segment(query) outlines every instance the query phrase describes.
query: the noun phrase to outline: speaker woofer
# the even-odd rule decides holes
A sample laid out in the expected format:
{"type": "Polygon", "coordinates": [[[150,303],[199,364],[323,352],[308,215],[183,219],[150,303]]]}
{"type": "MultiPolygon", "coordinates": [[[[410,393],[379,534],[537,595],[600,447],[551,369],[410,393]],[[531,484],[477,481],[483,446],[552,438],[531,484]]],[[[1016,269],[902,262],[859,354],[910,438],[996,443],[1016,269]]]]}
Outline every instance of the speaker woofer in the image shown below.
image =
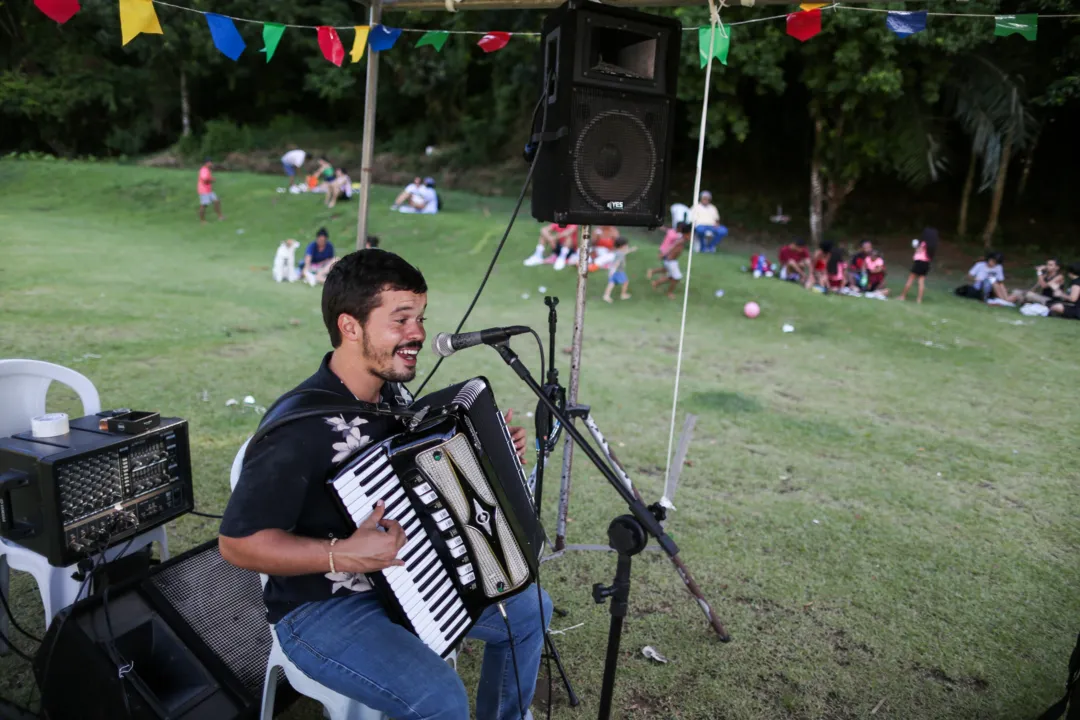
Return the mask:
{"type": "Polygon", "coordinates": [[[573,154],[573,178],[578,191],[583,199],[596,210],[605,211],[619,210],[628,211],[636,209],[648,195],[654,181],[657,167],[657,150],[652,135],[641,119],[624,110],[607,110],[591,118],[577,136],[573,154]]]}

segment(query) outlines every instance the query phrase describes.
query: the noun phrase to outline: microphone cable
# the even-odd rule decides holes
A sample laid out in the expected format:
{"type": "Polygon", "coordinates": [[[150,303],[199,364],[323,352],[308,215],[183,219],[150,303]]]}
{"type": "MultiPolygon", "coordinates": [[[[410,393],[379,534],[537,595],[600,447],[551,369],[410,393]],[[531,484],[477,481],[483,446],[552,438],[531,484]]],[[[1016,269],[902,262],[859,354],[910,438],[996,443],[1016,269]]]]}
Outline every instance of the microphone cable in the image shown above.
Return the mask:
{"type": "Polygon", "coordinates": [[[496,605],[505,623],[508,635],[514,671],[518,700],[518,704],[521,720],[525,720],[525,709],[521,694],[520,677],[517,660],[514,640],[511,628],[505,608],[504,603],[501,602],[496,605]]]}
{"type": "MultiPolygon", "coordinates": [[[[544,142],[541,137],[513,211],[509,222],[496,248],[479,286],[471,302],[454,332],[459,333],[473,310],[488,281],[511,231],[533,176],[534,170],[544,142]]],[[[437,372],[445,358],[440,357],[431,372],[425,379],[413,396],[419,397],[428,383],[437,372]]],[[[530,128],[535,127],[536,118],[547,98],[547,84],[545,81],[545,91],[536,105],[533,112],[530,128]]],[[[547,114],[545,106],[540,135],[542,136],[546,128],[547,114]]]]}

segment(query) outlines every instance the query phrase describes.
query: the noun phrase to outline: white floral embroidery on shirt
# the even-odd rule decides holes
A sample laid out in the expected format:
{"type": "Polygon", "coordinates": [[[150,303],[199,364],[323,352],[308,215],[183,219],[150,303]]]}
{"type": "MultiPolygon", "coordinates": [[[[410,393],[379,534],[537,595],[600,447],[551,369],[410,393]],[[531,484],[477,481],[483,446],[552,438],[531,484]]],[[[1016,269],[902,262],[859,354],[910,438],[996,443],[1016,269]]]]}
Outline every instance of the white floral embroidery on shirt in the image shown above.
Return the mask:
{"type": "MultiPolygon", "coordinates": [[[[369,421],[356,416],[348,422],[342,416],[324,418],[325,422],[332,427],[333,431],[342,434],[343,438],[341,442],[335,442],[332,446],[336,453],[332,459],[332,463],[337,464],[371,442],[371,437],[362,434],[360,427],[369,421]]],[[[325,577],[332,583],[331,594],[335,594],[339,589],[344,588],[353,592],[365,592],[371,590],[371,586],[365,574],[361,573],[339,572],[335,573],[326,573],[325,577]]]]}
{"type": "Polygon", "coordinates": [[[359,573],[337,572],[339,573],[326,573],[325,577],[332,583],[331,594],[335,594],[339,589],[344,588],[353,592],[367,592],[372,588],[365,574],[359,573]]]}
{"type": "Polygon", "coordinates": [[[362,434],[359,426],[367,423],[368,421],[357,416],[350,421],[345,421],[343,416],[325,418],[325,422],[332,427],[335,432],[343,433],[343,441],[334,443],[332,447],[336,452],[331,462],[336,464],[371,442],[371,438],[362,434]]]}

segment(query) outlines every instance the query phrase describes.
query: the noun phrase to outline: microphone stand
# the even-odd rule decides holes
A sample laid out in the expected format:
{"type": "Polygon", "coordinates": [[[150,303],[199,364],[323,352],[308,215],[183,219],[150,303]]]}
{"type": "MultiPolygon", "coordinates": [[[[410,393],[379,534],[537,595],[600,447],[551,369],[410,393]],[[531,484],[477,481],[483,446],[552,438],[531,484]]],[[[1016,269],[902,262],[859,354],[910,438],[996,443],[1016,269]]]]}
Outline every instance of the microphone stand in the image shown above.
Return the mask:
{"type": "Polygon", "coordinates": [[[618,554],[618,565],[613,585],[608,588],[596,583],[593,588],[593,599],[600,604],[608,597],[613,597],[607,652],[598,719],[607,720],[610,716],[623,622],[627,611],[630,588],[631,558],[645,549],[650,534],[673,561],[678,559],[678,547],[666,533],[661,523],[666,511],[657,503],[647,508],[624,483],[537,383],[506,340],[492,345],[511,369],[518,375],[569,435],[627,504],[631,514],[616,517],[608,527],[609,544],[618,554]]]}
{"type": "MultiPolygon", "coordinates": [[[[535,513],[540,517],[544,469],[547,455],[554,450],[555,444],[552,417],[541,402],[537,407],[535,415],[536,420],[537,458],[535,469],[534,506],[535,513]]],[[[549,309],[548,317],[550,361],[545,385],[541,390],[547,398],[551,399],[560,407],[565,407],[565,391],[558,383],[558,372],[555,366],[555,357],[554,348],[557,320],[556,307],[559,301],[557,297],[546,296],[545,303],[549,309]]],[[[571,707],[576,707],[581,703],[571,684],[549,631],[545,631],[545,646],[559,673],[568,696],[568,702],[571,707]]],[[[557,614],[565,615],[567,611],[554,609],[557,614]]],[[[550,696],[547,700],[549,707],[553,700],[550,696]]]]}

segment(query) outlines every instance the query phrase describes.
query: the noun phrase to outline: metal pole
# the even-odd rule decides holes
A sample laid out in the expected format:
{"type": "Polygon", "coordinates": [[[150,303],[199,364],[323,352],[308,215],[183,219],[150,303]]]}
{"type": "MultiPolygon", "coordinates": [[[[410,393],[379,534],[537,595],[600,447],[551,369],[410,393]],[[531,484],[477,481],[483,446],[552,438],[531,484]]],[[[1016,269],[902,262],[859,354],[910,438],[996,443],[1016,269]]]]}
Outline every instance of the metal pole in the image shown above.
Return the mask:
{"type": "MultiPolygon", "coordinates": [[[[371,182],[376,112],[379,54],[369,48],[367,53],[366,82],[362,139],[362,150],[358,207],[356,250],[364,249],[366,242],[368,222],[369,198],[371,182]]],[[[381,22],[381,0],[371,0],[369,15],[369,25],[373,26],[381,22]]]]}
{"type": "MultiPolygon", "coordinates": [[[[583,225],[578,249],[578,281],[575,302],[575,315],[573,328],[568,390],[568,406],[576,405],[578,394],[581,354],[587,294],[588,268],[590,260],[591,240],[591,226],[583,225]]],[[[565,442],[555,545],[554,550],[559,552],[565,545],[567,519],[570,493],[571,470],[574,445],[568,434],[565,442]]]]}

